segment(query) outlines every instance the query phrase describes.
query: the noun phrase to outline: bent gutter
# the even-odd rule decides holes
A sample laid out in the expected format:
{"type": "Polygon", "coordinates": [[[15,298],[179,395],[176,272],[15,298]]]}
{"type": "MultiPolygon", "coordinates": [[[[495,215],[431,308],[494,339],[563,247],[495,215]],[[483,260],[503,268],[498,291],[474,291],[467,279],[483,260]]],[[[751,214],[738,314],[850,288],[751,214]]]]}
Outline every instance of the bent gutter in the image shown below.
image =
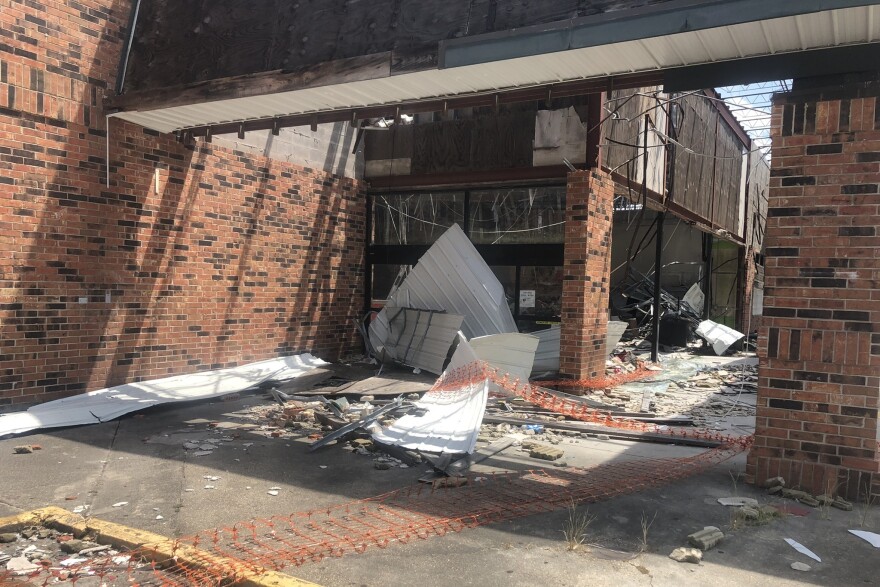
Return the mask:
{"type": "Polygon", "coordinates": [[[440,41],[438,69],[453,68],[636,40],[786,17],[877,4],[869,0],[800,0],[796,2],[776,2],[764,0],[679,0],[658,5],[577,18],[545,25],[538,25],[477,36],[440,41]]]}

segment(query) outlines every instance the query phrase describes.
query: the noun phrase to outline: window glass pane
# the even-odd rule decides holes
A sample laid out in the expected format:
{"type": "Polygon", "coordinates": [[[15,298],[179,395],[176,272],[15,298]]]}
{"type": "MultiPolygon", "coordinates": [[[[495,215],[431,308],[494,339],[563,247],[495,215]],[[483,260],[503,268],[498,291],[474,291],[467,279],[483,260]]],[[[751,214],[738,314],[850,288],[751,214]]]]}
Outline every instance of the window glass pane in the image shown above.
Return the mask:
{"type": "Polygon", "coordinates": [[[479,244],[564,243],[565,197],[565,186],[544,187],[483,190],[471,192],[471,217],[470,232],[472,241],[479,244]]]}
{"type": "Polygon", "coordinates": [[[505,296],[509,306],[511,313],[515,312],[516,278],[516,266],[490,266],[490,268],[504,288],[505,296]]]}
{"type": "Polygon", "coordinates": [[[396,194],[379,194],[374,196],[373,233],[373,243],[387,245],[412,244],[430,244],[437,240],[452,224],[457,223],[461,226],[464,221],[464,194],[460,192],[442,192],[438,193],[396,194]]]}
{"type": "Polygon", "coordinates": [[[395,282],[405,265],[391,264],[377,264],[372,266],[372,291],[371,295],[373,300],[380,301],[386,300],[395,282]]]}
{"type": "Polygon", "coordinates": [[[561,308],[563,274],[562,267],[556,266],[543,267],[523,266],[521,270],[520,281],[520,315],[548,317],[560,316],[561,308]]]}

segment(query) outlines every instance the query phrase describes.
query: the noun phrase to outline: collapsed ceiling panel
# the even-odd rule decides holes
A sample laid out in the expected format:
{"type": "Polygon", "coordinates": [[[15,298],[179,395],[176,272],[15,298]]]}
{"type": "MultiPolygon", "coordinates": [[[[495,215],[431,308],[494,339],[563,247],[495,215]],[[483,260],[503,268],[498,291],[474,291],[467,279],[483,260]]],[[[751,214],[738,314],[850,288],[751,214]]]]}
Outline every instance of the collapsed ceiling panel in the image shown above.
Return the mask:
{"type": "Polygon", "coordinates": [[[369,335],[372,344],[378,351],[391,337],[389,321],[390,309],[403,307],[454,313],[464,316],[461,328],[467,338],[518,331],[501,284],[460,227],[455,223],[427,251],[397,289],[389,295],[385,307],[370,324],[369,335]]]}

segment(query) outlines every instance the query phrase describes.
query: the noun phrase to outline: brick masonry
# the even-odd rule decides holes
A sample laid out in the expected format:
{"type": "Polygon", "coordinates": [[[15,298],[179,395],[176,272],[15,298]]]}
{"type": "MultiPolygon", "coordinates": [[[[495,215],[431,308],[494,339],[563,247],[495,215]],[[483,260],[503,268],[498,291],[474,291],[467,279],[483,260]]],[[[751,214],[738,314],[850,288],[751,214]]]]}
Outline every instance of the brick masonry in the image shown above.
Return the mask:
{"type": "Polygon", "coordinates": [[[880,393],[880,151],[880,82],[812,82],[797,80],[794,93],[778,96],[773,107],[773,150],[767,235],[764,313],[759,342],[760,367],[755,446],[748,458],[747,476],[757,482],[780,474],[788,485],[814,492],[834,491],[850,498],[863,498],[867,492],[880,493],[880,456],[878,452],[878,397],[880,393]]]}
{"type": "Polygon", "coordinates": [[[605,372],[607,323],[610,276],[614,189],[612,180],[607,173],[595,169],[569,173],[567,184],[563,290],[562,299],[560,370],[563,375],[581,379],[603,376],[605,372]]]}
{"type": "Polygon", "coordinates": [[[110,120],[110,188],[104,185],[107,128],[101,100],[113,87],[131,3],[107,0],[0,1],[0,248],[0,411],[121,383],[216,368],[309,350],[328,360],[360,348],[351,322],[362,306],[365,211],[361,184],[354,180],[214,144],[199,143],[190,151],[168,137],[116,120],[110,120]]]}

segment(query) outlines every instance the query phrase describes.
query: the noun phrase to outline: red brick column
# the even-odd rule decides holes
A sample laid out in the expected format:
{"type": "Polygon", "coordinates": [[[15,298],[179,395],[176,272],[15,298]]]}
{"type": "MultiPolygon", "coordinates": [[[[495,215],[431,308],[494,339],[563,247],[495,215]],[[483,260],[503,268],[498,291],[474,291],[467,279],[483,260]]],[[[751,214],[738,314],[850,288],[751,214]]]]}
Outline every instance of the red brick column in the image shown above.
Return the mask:
{"type": "Polygon", "coordinates": [[[580,379],[604,375],[606,355],[605,345],[607,329],[609,294],[613,205],[613,182],[608,174],[597,170],[573,172],[569,174],[566,198],[566,219],[562,308],[560,372],[565,375],[580,379]]]}
{"type": "Polygon", "coordinates": [[[878,81],[808,88],[798,79],[793,93],[777,97],[773,112],[773,150],[766,246],[766,279],[763,322],[759,342],[760,365],[755,446],[749,456],[747,475],[759,484],[768,477],[782,475],[788,485],[819,493],[830,491],[852,498],[880,492],[880,461],[878,457],[878,397],[880,393],[880,199],[880,110],[877,103],[880,87],[878,81]]]}

